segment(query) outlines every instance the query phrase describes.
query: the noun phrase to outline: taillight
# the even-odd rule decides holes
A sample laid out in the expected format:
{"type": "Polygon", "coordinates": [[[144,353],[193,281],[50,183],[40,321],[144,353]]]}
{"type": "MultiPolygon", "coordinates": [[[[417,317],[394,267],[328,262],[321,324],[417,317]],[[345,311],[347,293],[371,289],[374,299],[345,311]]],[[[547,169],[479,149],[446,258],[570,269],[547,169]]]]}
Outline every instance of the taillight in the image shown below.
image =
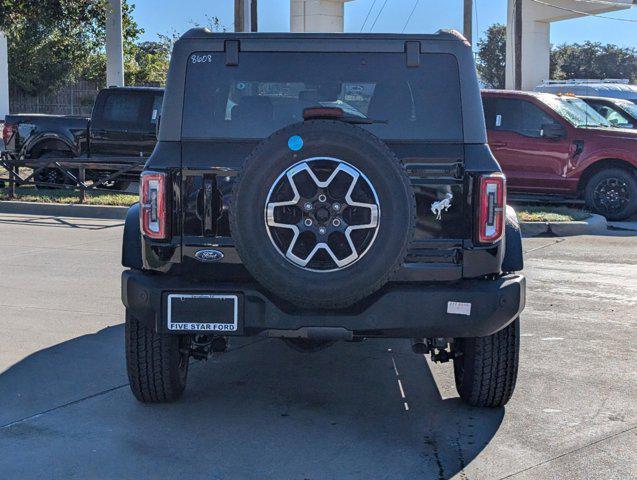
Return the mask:
{"type": "Polygon", "coordinates": [[[147,171],[142,173],[140,187],[140,199],[141,203],[140,216],[141,229],[144,235],[151,238],[158,239],[162,239],[166,238],[166,178],[166,173],[147,171]]]}
{"type": "Polygon", "coordinates": [[[11,139],[15,133],[16,131],[16,126],[12,124],[8,123],[5,123],[2,132],[2,138],[5,145],[6,146],[8,146],[8,144],[11,139]]]}
{"type": "Polygon", "coordinates": [[[504,232],[506,199],[506,180],[504,175],[500,173],[481,176],[479,182],[477,237],[478,243],[494,243],[502,238],[504,232]]]}

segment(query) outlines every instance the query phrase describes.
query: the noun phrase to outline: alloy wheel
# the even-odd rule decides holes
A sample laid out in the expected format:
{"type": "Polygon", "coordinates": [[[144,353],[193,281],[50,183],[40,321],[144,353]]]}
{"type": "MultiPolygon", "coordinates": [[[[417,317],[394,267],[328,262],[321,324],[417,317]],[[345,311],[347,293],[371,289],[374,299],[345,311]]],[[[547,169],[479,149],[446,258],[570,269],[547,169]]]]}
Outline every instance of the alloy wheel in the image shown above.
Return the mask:
{"type": "Polygon", "coordinates": [[[380,207],[377,193],[368,178],[355,167],[339,159],[327,157],[316,157],[301,161],[280,174],[271,187],[265,205],[265,224],[270,239],[278,252],[290,262],[301,269],[318,272],[329,272],[343,269],[352,265],[367,253],[377,236],[380,219],[380,207]]]}

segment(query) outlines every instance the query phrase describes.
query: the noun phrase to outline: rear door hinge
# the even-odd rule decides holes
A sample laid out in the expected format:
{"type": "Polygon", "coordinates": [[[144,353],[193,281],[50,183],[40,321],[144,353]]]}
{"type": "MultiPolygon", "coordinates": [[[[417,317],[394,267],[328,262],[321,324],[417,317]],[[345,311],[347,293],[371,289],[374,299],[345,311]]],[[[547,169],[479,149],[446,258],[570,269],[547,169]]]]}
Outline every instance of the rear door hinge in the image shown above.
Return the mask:
{"type": "Polygon", "coordinates": [[[225,64],[228,66],[236,66],[239,64],[239,60],[240,42],[237,40],[225,40],[225,64]]]}

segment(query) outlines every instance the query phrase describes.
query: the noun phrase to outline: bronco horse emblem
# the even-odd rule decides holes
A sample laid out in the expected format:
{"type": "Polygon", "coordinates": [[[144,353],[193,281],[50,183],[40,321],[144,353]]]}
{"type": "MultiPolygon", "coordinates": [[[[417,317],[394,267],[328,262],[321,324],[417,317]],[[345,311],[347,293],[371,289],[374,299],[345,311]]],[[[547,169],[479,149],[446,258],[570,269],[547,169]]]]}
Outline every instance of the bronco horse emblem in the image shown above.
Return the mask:
{"type": "Polygon", "coordinates": [[[433,202],[431,206],[431,210],[436,216],[436,220],[441,220],[441,215],[443,210],[446,211],[451,207],[451,200],[453,199],[453,195],[450,193],[446,193],[445,198],[442,200],[433,202]]]}

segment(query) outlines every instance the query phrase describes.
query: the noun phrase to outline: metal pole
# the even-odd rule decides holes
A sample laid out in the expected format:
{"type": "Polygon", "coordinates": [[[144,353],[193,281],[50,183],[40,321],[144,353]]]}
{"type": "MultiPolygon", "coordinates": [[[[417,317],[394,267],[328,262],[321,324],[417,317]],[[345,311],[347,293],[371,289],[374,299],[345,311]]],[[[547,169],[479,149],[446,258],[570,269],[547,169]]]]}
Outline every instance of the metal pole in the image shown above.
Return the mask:
{"type": "Polygon", "coordinates": [[[18,180],[19,176],[15,174],[14,170],[18,170],[19,173],[19,167],[14,164],[11,164],[11,168],[12,167],[9,171],[9,198],[12,199],[16,197],[16,184],[18,180]]]}
{"type": "Polygon", "coordinates": [[[514,66],[515,90],[522,90],[522,15],[522,6],[523,0],[514,0],[514,66]]]}
{"type": "Polygon", "coordinates": [[[256,0],[235,0],[235,7],[234,11],[235,15],[234,27],[236,32],[255,32],[257,27],[256,22],[256,0]]]}
{"type": "Polygon", "coordinates": [[[4,116],[9,114],[9,93],[8,70],[8,46],[6,37],[4,33],[0,30],[0,121],[4,121],[4,116]]]}
{"type": "Polygon", "coordinates": [[[79,167],[78,176],[78,181],[80,190],[79,195],[79,203],[81,204],[85,203],[86,199],[85,182],[86,181],[85,168],[86,167],[83,166],[79,167]]]}
{"type": "Polygon", "coordinates": [[[472,44],[472,27],[473,5],[473,0],[464,0],[463,23],[463,36],[472,44]]]}
{"type": "Polygon", "coordinates": [[[108,0],[106,7],[106,51],[107,57],[106,76],[107,86],[124,86],[123,42],[122,27],[122,0],[108,0]]]}
{"type": "Polygon", "coordinates": [[[234,32],[243,32],[243,26],[244,22],[243,18],[244,10],[244,4],[243,6],[245,0],[235,0],[234,7],[234,32]]]}
{"type": "Polygon", "coordinates": [[[253,32],[257,32],[258,30],[258,10],[257,6],[258,0],[251,0],[251,27],[250,31],[253,32]]]}

